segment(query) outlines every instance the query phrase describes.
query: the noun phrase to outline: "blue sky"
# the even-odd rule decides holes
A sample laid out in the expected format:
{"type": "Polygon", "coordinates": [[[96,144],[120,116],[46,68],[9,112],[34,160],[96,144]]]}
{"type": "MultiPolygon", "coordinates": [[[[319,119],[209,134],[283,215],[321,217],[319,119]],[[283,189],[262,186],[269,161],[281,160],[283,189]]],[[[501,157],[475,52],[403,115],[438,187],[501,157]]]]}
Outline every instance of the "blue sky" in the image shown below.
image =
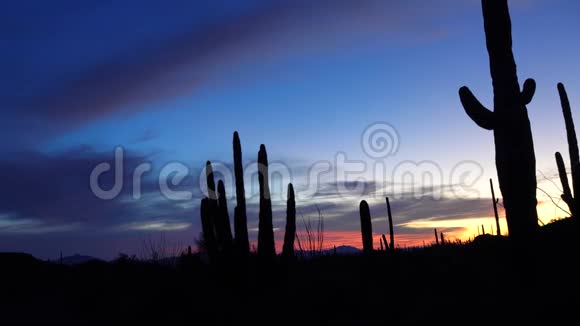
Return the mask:
{"type": "MultiPolygon", "coordinates": [[[[0,55],[0,89],[1,179],[4,184],[0,201],[0,250],[26,251],[45,258],[78,252],[109,258],[120,252],[137,253],[143,240],[163,234],[176,243],[192,244],[199,231],[198,203],[201,192],[197,178],[206,159],[230,164],[232,132],[239,131],[247,164],[255,160],[260,143],[267,146],[270,160],[289,166],[296,188],[307,188],[306,173],[315,162],[328,161],[336,171],[336,153],[344,153],[348,159],[385,164],[388,176],[402,162],[432,161],[441,168],[443,178],[436,186],[452,186],[453,169],[459,162],[474,161],[480,169],[470,170],[475,180],[468,198],[456,198],[447,187],[442,200],[402,198],[392,204],[400,218],[398,225],[403,241],[408,234],[408,245],[430,235],[434,224],[458,237],[472,234],[478,219],[491,216],[487,180],[495,176],[492,134],[477,127],[463,112],[456,91],[465,84],[490,107],[492,90],[479,1],[442,0],[438,1],[303,1],[151,1],[25,1],[2,4],[0,30],[5,45],[0,55]],[[100,162],[112,161],[115,145],[126,148],[126,173],[142,162],[152,162],[154,169],[147,177],[145,195],[141,200],[131,200],[128,186],[117,199],[105,202],[93,196],[88,182],[91,169],[100,162]],[[190,201],[171,201],[159,194],[154,176],[168,162],[181,162],[190,168],[191,176],[180,186],[195,193],[190,201]],[[366,127],[384,121],[397,130],[398,152],[378,161],[363,152],[360,141],[366,127]]],[[[528,108],[534,135],[538,169],[551,180],[556,174],[553,153],[559,149],[567,158],[564,128],[555,83],[565,82],[573,106],[580,101],[579,23],[580,4],[572,0],[511,0],[514,46],[520,81],[533,77],[539,86],[534,99],[528,108]]],[[[319,187],[327,193],[304,196],[298,206],[308,215],[316,203],[324,209],[328,232],[358,232],[358,201],[369,198],[376,221],[376,233],[386,232],[382,218],[382,195],[403,190],[377,183],[374,173],[366,171],[361,184],[372,184],[383,192],[337,195],[333,186],[338,177],[325,175],[319,187]]],[[[548,204],[539,206],[540,218],[545,222],[565,214],[548,204]]],[[[557,199],[559,190],[539,174],[540,186],[557,199]]],[[[276,205],[275,227],[283,227],[283,200],[276,205]]],[[[257,214],[250,213],[250,228],[257,226],[257,214]]],[[[550,200],[539,192],[539,201],[550,200]]]]}

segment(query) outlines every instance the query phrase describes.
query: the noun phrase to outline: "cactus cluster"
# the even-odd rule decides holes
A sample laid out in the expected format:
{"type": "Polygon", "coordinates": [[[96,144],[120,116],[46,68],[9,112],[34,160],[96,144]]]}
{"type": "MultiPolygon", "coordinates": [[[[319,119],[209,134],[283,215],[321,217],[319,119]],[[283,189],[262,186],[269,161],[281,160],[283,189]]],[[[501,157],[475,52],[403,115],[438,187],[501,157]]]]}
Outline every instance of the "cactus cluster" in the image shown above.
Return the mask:
{"type": "MultiPolygon", "coordinates": [[[[359,210],[360,212],[361,229],[363,248],[363,253],[368,253],[373,251],[373,245],[372,224],[370,210],[368,203],[364,200],[360,202],[359,210]]],[[[393,251],[395,247],[394,240],[394,233],[391,210],[389,199],[390,198],[386,197],[388,220],[390,236],[390,241],[387,241],[386,235],[382,234],[379,238],[379,247],[380,251],[384,251],[388,250],[393,251]]]]}
{"type": "Polygon", "coordinates": [[[206,161],[206,174],[208,197],[202,199],[200,209],[202,225],[204,244],[210,259],[215,259],[216,255],[227,255],[231,254],[233,247],[233,239],[231,231],[224,184],[221,179],[218,183],[218,190],[216,191],[213,169],[210,161],[206,161]]]}
{"type": "MultiPolygon", "coordinates": [[[[234,234],[232,234],[227,203],[227,199],[224,182],[220,179],[216,190],[213,170],[210,160],[206,164],[206,175],[208,196],[201,200],[200,212],[203,236],[203,244],[210,260],[213,261],[219,258],[235,255],[242,257],[249,255],[249,245],[244,180],[243,175],[242,154],[239,134],[235,131],[233,141],[235,179],[237,204],[234,209],[234,234]]],[[[258,172],[260,192],[259,224],[258,237],[258,256],[270,259],[276,256],[272,217],[272,208],[268,180],[268,160],[265,146],[261,144],[258,156],[258,172]]],[[[288,185],[288,199],[287,222],[283,254],[287,256],[294,256],[294,241],[296,230],[296,212],[294,190],[292,184],[288,185]]]]}
{"type": "MultiPolygon", "coordinates": [[[[494,133],[495,157],[498,179],[510,237],[521,240],[533,239],[538,226],[536,187],[536,163],[531,128],[526,106],[532,101],[536,87],[534,79],[527,79],[520,88],[512,46],[511,21],[507,0],[482,0],[483,19],[493,87],[493,111],[485,108],[467,87],[460,88],[459,97],[467,115],[479,126],[494,133]]],[[[224,184],[220,179],[216,190],[210,161],[206,165],[208,197],[203,199],[201,205],[201,215],[205,244],[209,255],[236,253],[246,256],[249,252],[246,206],[241,147],[239,136],[235,131],[233,145],[237,205],[234,210],[234,237],[231,231],[224,184]]],[[[568,98],[563,85],[559,83],[558,87],[565,121],[569,147],[573,190],[569,184],[562,156],[556,152],[556,159],[563,188],[563,198],[570,208],[571,216],[576,216],[580,207],[580,196],[576,193],[580,188],[580,156],[568,98]]],[[[268,173],[268,159],[265,146],[261,145],[258,153],[259,205],[259,225],[257,246],[258,256],[272,259],[276,254],[268,173]]],[[[286,233],[284,238],[283,257],[294,257],[294,241],[296,234],[296,211],[293,185],[289,184],[288,188],[286,233]]],[[[363,200],[359,205],[363,250],[366,254],[373,251],[373,239],[371,215],[368,203],[363,200]]],[[[388,242],[384,234],[379,239],[381,250],[394,250],[395,244],[393,224],[390,204],[388,196],[386,200],[390,237],[388,242]]],[[[492,179],[490,185],[495,218],[496,234],[501,235],[497,203],[492,179]]],[[[434,229],[436,245],[445,245],[445,235],[434,229]]],[[[484,225],[480,231],[485,234],[484,225]]]]}

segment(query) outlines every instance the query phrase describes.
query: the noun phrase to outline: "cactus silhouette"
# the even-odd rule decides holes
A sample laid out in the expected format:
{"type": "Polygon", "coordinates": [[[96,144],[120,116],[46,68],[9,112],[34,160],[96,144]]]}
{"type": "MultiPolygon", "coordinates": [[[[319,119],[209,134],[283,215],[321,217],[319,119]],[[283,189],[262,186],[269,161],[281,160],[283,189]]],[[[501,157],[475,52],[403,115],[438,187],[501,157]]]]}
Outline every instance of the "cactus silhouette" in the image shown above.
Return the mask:
{"type": "Polygon", "coordinates": [[[482,0],[482,5],[487,46],[489,57],[494,96],[494,112],[490,111],[481,104],[467,87],[462,87],[459,91],[461,102],[468,116],[479,126],[485,129],[494,131],[497,173],[506,213],[510,237],[521,239],[528,238],[534,234],[537,228],[536,194],[535,155],[530,124],[526,107],[531,101],[535,91],[535,81],[531,79],[526,80],[521,91],[516,71],[516,66],[512,50],[511,23],[507,0],[482,0]]]}
{"type": "Polygon", "coordinates": [[[490,185],[492,197],[492,204],[494,209],[494,213],[496,225],[497,235],[500,236],[501,234],[499,219],[498,209],[497,208],[498,200],[496,200],[495,195],[492,179],[490,177],[490,185]]]}
{"type": "Polygon", "coordinates": [[[363,247],[363,253],[369,253],[373,251],[372,223],[371,220],[370,210],[367,202],[363,200],[360,204],[360,212],[361,228],[363,247]]]}
{"type": "Polygon", "coordinates": [[[202,227],[204,235],[204,239],[210,260],[214,259],[219,253],[221,249],[220,246],[220,240],[218,236],[217,223],[216,224],[218,202],[217,204],[217,195],[214,177],[213,169],[210,161],[206,161],[206,178],[208,197],[202,199],[201,206],[202,227]]]}
{"type": "Polygon", "coordinates": [[[219,180],[218,185],[218,200],[217,219],[215,224],[216,228],[216,234],[218,241],[218,245],[224,252],[229,253],[232,249],[233,242],[231,229],[228,210],[227,203],[227,199],[225,190],[225,186],[222,180],[219,180]]]}
{"type": "Polygon", "coordinates": [[[209,259],[210,261],[214,260],[217,254],[217,245],[215,236],[215,232],[213,222],[213,217],[211,214],[210,203],[210,199],[206,197],[201,200],[200,211],[201,220],[203,236],[203,243],[209,259]]]}
{"type": "Polygon", "coordinates": [[[442,231],[440,234],[440,244],[442,245],[446,244],[445,243],[444,233],[442,231]]]}
{"type": "Polygon", "coordinates": [[[436,245],[439,245],[439,239],[437,230],[435,227],[434,231],[436,243],[436,245]]]}
{"type": "MultiPolygon", "coordinates": [[[[389,247],[392,251],[393,250],[395,249],[394,236],[394,232],[392,218],[391,209],[389,199],[390,198],[386,197],[387,210],[388,214],[388,218],[390,237],[390,242],[389,247]]],[[[386,245],[387,245],[386,241],[385,244],[386,245]]]]}
{"type": "Polygon", "coordinates": [[[387,250],[389,248],[387,240],[385,235],[383,233],[381,236],[382,242],[383,242],[385,246],[385,250],[387,250]]]}
{"type": "Polygon", "coordinates": [[[211,163],[211,161],[207,161],[206,164],[206,178],[208,195],[208,199],[217,201],[217,195],[214,177],[213,169],[211,163]]]}
{"type": "Polygon", "coordinates": [[[206,178],[208,197],[207,208],[207,212],[210,217],[211,222],[214,233],[216,237],[216,241],[219,246],[219,240],[217,237],[216,223],[218,202],[217,201],[217,194],[214,177],[213,169],[210,161],[206,161],[206,178]]]}
{"type": "Polygon", "coordinates": [[[283,249],[283,253],[282,253],[284,257],[294,257],[294,245],[296,229],[296,216],[295,197],[293,185],[291,183],[288,185],[287,198],[287,203],[286,226],[284,240],[283,249]]]}
{"type": "Polygon", "coordinates": [[[567,93],[563,84],[559,83],[557,87],[559,93],[566,129],[569,151],[572,180],[572,185],[573,189],[571,190],[568,182],[568,178],[565,170],[565,166],[560,153],[556,153],[556,159],[559,173],[563,188],[562,198],[570,208],[571,215],[575,217],[580,209],[580,194],[578,193],[580,190],[580,157],[574,123],[571,111],[570,104],[567,93]]]}
{"type": "Polygon", "coordinates": [[[379,237],[380,247],[380,251],[384,251],[385,249],[385,247],[383,245],[383,241],[382,236],[380,239],[379,237]]]}
{"type": "Polygon", "coordinates": [[[564,162],[562,157],[560,153],[556,151],[555,155],[559,176],[562,185],[563,191],[561,197],[564,202],[569,206],[570,212],[572,216],[576,216],[574,212],[575,211],[575,207],[572,194],[570,187],[566,170],[564,162]]]}
{"type": "Polygon", "coordinates": [[[237,205],[234,210],[234,222],[235,244],[237,250],[240,254],[245,255],[249,254],[249,245],[247,225],[246,204],[245,195],[244,176],[242,160],[242,153],[240,139],[237,131],[235,131],[233,138],[234,168],[236,192],[236,197],[237,205]]]}
{"type": "Polygon", "coordinates": [[[268,180],[268,160],[265,145],[261,144],[258,156],[258,167],[259,183],[260,201],[259,220],[258,243],[258,256],[265,258],[272,258],[276,256],[273,230],[272,213],[271,201],[268,180]]]}
{"type": "MultiPolygon", "coordinates": [[[[217,248],[216,252],[221,254],[224,250],[227,251],[228,245],[228,240],[227,231],[220,215],[220,212],[218,200],[218,193],[216,190],[213,169],[210,161],[206,161],[206,178],[208,195],[207,212],[213,228],[217,248]]],[[[231,229],[230,231],[230,238],[231,236],[231,229]]]]}

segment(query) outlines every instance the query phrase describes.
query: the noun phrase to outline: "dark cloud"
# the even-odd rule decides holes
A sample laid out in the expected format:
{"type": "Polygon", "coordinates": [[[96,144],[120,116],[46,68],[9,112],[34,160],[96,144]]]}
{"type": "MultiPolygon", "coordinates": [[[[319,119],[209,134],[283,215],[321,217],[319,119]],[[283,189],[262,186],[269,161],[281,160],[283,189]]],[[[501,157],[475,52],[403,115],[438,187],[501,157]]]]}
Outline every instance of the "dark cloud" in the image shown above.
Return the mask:
{"type": "MultiPolygon", "coordinates": [[[[160,193],[157,176],[163,165],[154,163],[151,171],[143,176],[140,199],[133,199],[132,174],[136,166],[150,161],[149,155],[126,151],[124,155],[124,169],[123,188],[119,196],[112,200],[102,200],[94,195],[90,187],[89,176],[95,165],[106,162],[114,166],[113,152],[98,152],[85,145],[75,149],[57,153],[47,154],[36,152],[11,153],[0,160],[0,179],[4,183],[0,190],[0,250],[11,250],[26,251],[46,257],[55,257],[60,249],[69,253],[80,252],[110,258],[120,251],[136,252],[145,236],[154,233],[171,232],[173,240],[180,239],[192,246],[199,230],[198,202],[201,195],[196,177],[200,169],[191,168],[191,172],[174,190],[190,190],[194,197],[190,200],[169,200],[160,193]]],[[[102,175],[101,184],[102,189],[110,189],[114,182],[114,174],[109,171],[102,175]]]]}
{"type": "Polygon", "coordinates": [[[234,2],[215,6],[211,1],[177,1],[170,6],[160,1],[132,1],[95,2],[83,7],[72,1],[60,1],[55,4],[34,6],[12,5],[1,16],[6,29],[11,31],[9,50],[1,58],[5,82],[0,89],[0,105],[12,113],[0,122],[4,132],[15,132],[24,125],[32,127],[30,139],[22,138],[23,143],[34,142],[33,135],[56,133],[114,113],[142,110],[149,104],[168,97],[190,93],[206,83],[218,70],[222,72],[248,58],[260,58],[260,63],[277,54],[282,55],[314,46],[328,46],[334,42],[359,37],[370,32],[383,37],[385,33],[399,31],[401,26],[418,26],[426,21],[416,17],[434,12],[412,3],[373,0],[351,1],[347,0],[295,1],[251,1],[243,6],[234,2]],[[41,58],[37,55],[42,47],[51,52],[41,58]],[[26,18],[21,21],[12,17],[19,15],[26,18]]]}
{"type": "MultiPolygon", "coordinates": [[[[393,215],[394,223],[398,227],[410,222],[421,220],[442,221],[487,216],[493,214],[490,199],[458,199],[446,198],[438,200],[428,198],[418,199],[410,198],[390,201],[393,215]]],[[[317,205],[321,210],[325,218],[327,229],[339,231],[357,230],[360,226],[359,205],[359,200],[344,199],[340,201],[328,202],[317,205]]],[[[384,200],[369,200],[372,219],[377,221],[374,225],[374,231],[381,233],[389,232],[386,220],[387,210],[384,200]]],[[[302,207],[299,202],[296,208],[307,216],[316,216],[316,207],[312,203],[302,207]]]]}
{"type": "Polygon", "coordinates": [[[319,185],[317,190],[313,197],[320,199],[331,199],[335,198],[355,195],[358,196],[365,196],[373,194],[378,190],[379,185],[380,184],[374,181],[362,180],[358,180],[354,181],[350,181],[330,182],[319,185]]]}
{"type": "MultiPolygon", "coordinates": [[[[54,154],[46,154],[35,152],[17,153],[9,155],[9,159],[0,160],[0,178],[3,182],[3,186],[0,190],[0,211],[6,218],[36,221],[42,225],[59,225],[76,224],[81,230],[96,231],[114,230],[120,226],[132,223],[142,223],[160,221],[192,221],[193,205],[186,205],[182,202],[169,200],[163,197],[159,190],[157,175],[161,165],[154,165],[152,171],[144,175],[141,188],[142,198],[139,200],[133,199],[133,172],[138,165],[149,162],[148,156],[126,151],[124,157],[123,188],[119,196],[112,200],[103,200],[94,195],[91,190],[89,178],[92,170],[98,164],[106,162],[114,166],[113,153],[102,153],[83,148],[54,154]]],[[[200,194],[195,177],[196,173],[191,173],[175,190],[190,190],[199,198],[200,194]]],[[[101,175],[100,184],[103,189],[110,189],[114,183],[114,173],[110,171],[101,175]]]]}

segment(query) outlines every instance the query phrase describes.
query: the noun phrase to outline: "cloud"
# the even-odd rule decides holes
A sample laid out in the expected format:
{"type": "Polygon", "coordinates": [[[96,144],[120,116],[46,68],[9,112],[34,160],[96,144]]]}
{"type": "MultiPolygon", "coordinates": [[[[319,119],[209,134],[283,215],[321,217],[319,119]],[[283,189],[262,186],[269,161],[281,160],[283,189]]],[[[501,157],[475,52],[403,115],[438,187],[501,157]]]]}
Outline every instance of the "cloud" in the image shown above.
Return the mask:
{"type": "MultiPolygon", "coordinates": [[[[438,12],[440,5],[427,10],[424,4],[371,0],[354,1],[344,0],[253,1],[244,6],[215,6],[209,1],[181,1],[172,6],[156,1],[150,0],[143,2],[128,1],[123,5],[118,2],[111,4],[92,4],[92,11],[69,4],[70,11],[60,11],[54,6],[47,6],[46,12],[58,18],[57,27],[51,25],[55,21],[36,12],[37,19],[24,26],[16,20],[7,18],[7,23],[16,34],[31,41],[24,46],[19,40],[14,40],[9,53],[22,69],[18,71],[8,65],[5,70],[13,73],[5,78],[13,82],[0,89],[0,106],[9,107],[12,115],[0,122],[6,132],[19,130],[15,126],[29,125],[32,134],[52,134],[118,113],[128,113],[144,109],[161,100],[194,92],[221,73],[226,76],[231,72],[231,68],[253,58],[257,62],[311,48],[324,48],[367,37],[383,38],[388,34],[426,24],[420,17],[438,12]],[[51,55],[39,58],[33,45],[44,46],[43,39],[50,40],[51,55]],[[91,39],[103,40],[98,48],[91,39]],[[158,12],[172,18],[159,19],[158,12]],[[107,29],[100,25],[107,20],[107,29]],[[134,30],[143,30],[141,35],[134,30]]],[[[21,7],[15,14],[25,15],[21,7]]],[[[431,28],[418,28],[429,33],[431,28]]],[[[31,134],[29,142],[35,140],[31,134]]]]}
{"type": "MultiPolygon", "coordinates": [[[[124,151],[123,187],[118,197],[112,200],[100,200],[91,191],[89,177],[94,167],[101,163],[106,162],[114,166],[113,152],[99,152],[86,145],[64,151],[49,154],[38,152],[7,153],[0,161],[0,179],[4,181],[0,193],[0,237],[12,246],[25,238],[41,247],[47,239],[65,239],[80,235],[106,237],[110,241],[99,250],[98,255],[110,256],[135,245],[135,235],[166,232],[188,244],[193,244],[200,231],[199,204],[202,194],[200,182],[201,169],[190,163],[189,173],[179,185],[172,186],[172,190],[191,191],[192,199],[170,200],[161,193],[158,178],[164,162],[151,162],[151,155],[128,150],[124,151]],[[134,199],[133,172],[141,163],[152,163],[152,171],[146,173],[142,179],[141,198],[134,199]]],[[[318,208],[322,212],[325,222],[325,230],[329,232],[357,232],[360,228],[359,205],[360,199],[368,199],[376,234],[388,233],[384,197],[376,194],[377,182],[346,182],[343,186],[348,189],[364,186],[364,192],[346,193],[340,192],[336,180],[320,184],[319,192],[307,200],[298,200],[297,205],[299,228],[302,228],[302,218],[317,221],[318,208]]],[[[456,230],[462,226],[459,222],[469,218],[491,216],[492,210],[489,199],[465,199],[444,197],[439,200],[427,197],[418,200],[415,196],[405,196],[391,200],[396,232],[410,241],[413,237],[430,236],[433,222],[450,231],[456,230]]],[[[283,196],[275,196],[273,203],[273,223],[280,242],[286,222],[286,202],[283,196]]],[[[254,231],[258,226],[258,214],[259,206],[257,200],[248,200],[248,228],[254,231]]],[[[115,174],[110,171],[101,175],[100,184],[103,189],[113,188],[115,174]]],[[[228,187],[230,220],[235,206],[234,192],[228,187]]],[[[339,233],[335,233],[337,243],[353,236],[345,233],[340,241],[339,233]]],[[[83,239],[84,246],[91,249],[92,244],[83,239]]],[[[250,232],[251,241],[257,237],[256,232],[250,232]]],[[[247,190],[251,189],[250,180],[246,180],[247,190]]],[[[425,195],[433,190],[425,187],[425,195]]],[[[444,190],[450,186],[440,185],[444,190]]],[[[224,163],[227,168],[231,163],[224,163]]]]}
{"type": "MultiPolygon", "coordinates": [[[[141,155],[127,151],[124,156],[123,189],[115,200],[101,200],[91,190],[89,177],[94,167],[101,163],[106,162],[114,166],[113,153],[97,152],[84,146],[83,148],[52,154],[46,154],[35,152],[13,153],[6,159],[0,160],[0,177],[3,181],[3,186],[0,190],[0,214],[7,214],[11,219],[6,219],[13,227],[26,222],[27,230],[33,231],[35,225],[41,229],[46,226],[76,224],[79,231],[94,231],[112,230],[118,225],[124,225],[130,222],[140,223],[144,225],[161,221],[169,225],[176,220],[182,222],[186,216],[190,219],[194,208],[179,201],[171,201],[162,196],[159,190],[157,179],[153,177],[158,169],[143,178],[141,187],[142,199],[138,200],[133,199],[133,180],[132,173],[137,165],[150,161],[147,155],[141,155]]],[[[114,183],[114,173],[110,171],[100,176],[100,186],[104,189],[111,189],[114,183]]],[[[179,186],[192,189],[195,193],[195,182],[192,175],[179,186]]]]}

